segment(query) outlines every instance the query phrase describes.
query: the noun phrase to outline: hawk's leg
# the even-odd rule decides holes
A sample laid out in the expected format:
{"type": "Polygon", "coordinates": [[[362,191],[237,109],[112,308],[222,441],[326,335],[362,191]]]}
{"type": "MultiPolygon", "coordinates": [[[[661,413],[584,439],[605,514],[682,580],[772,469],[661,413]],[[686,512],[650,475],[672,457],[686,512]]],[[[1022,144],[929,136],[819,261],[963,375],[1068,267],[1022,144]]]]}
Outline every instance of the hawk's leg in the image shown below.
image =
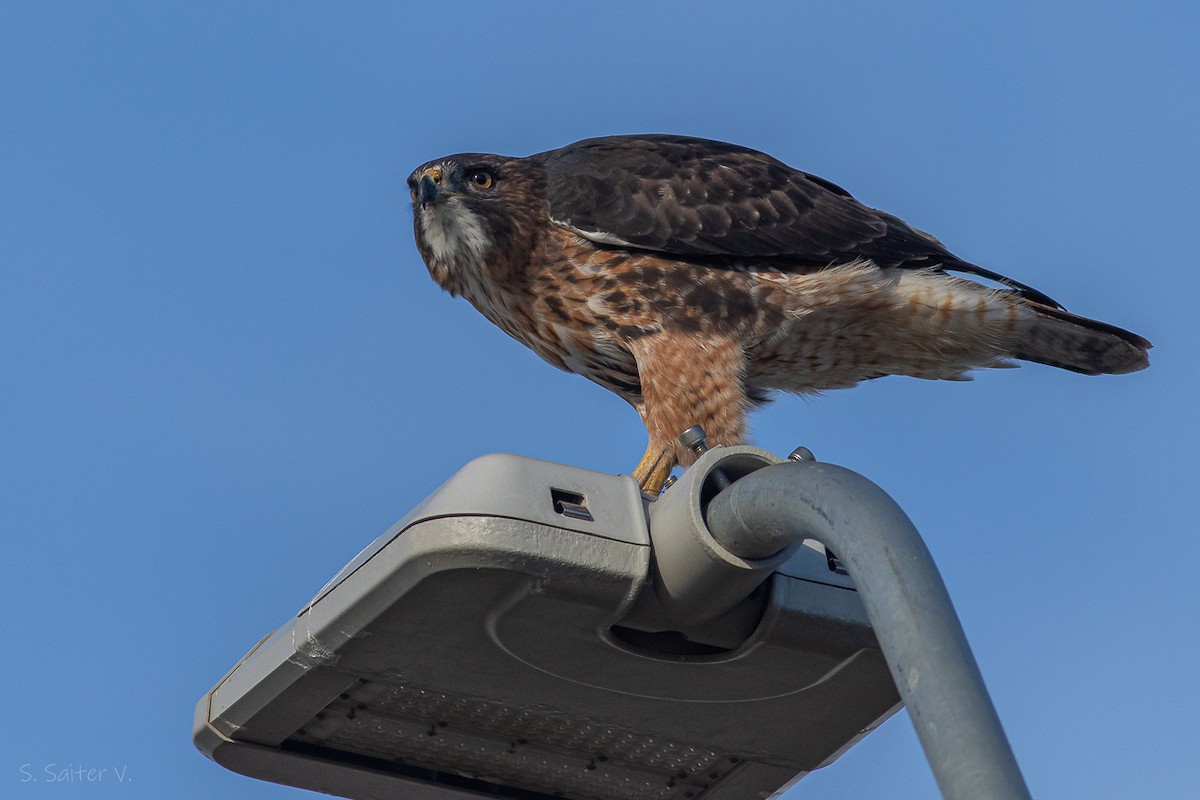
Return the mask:
{"type": "Polygon", "coordinates": [[[665,447],[656,446],[652,440],[644,455],[633,472],[633,476],[643,491],[653,496],[657,496],[661,491],[665,482],[676,462],[673,448],[669,446],[665,447]]]}
{"type": "Polygon", "coordinates": [[[741,444],[745,436],[745,416],[750,405],[744,389],[746,358],[740,345],[732,340],[711,336],[675,332],[645,336],[628,344],[637,361],[643,402],[637,407],[649,434],[648,448],[633,474],[644,492],[657,495],[675,463],[690,465],[696,457],[678,443],[678,435],[693,425],[702,425],[711,446],[741,444]]]}

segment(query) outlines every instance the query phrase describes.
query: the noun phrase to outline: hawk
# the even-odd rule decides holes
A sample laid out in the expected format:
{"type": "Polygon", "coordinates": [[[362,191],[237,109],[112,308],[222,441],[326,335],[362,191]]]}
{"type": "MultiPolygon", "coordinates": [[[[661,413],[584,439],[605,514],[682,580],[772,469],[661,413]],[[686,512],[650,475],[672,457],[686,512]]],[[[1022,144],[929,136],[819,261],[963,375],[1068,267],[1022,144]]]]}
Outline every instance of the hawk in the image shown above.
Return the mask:
{"type": "Polygon", "coordinates": [[[649,432],[648,448],[633,474],[645,492],[657,495],[675,463],[687,466],[695,457],[675,441],[683,430],[699,423],[714,444],[743,443],[748,411],[775,390],[803,394],[847,387],[885,375],[967,381],[971,369],[1013,366],[1012,359],[1037,362],[1085,374],[1129,373],[1147,367],[1150,342],[1122,328],[1069,313],[1046,293],[959,258],[930,235],[858,202],[843,188],[752,149],[716,141],[672,135],[631,135],[590,139],[524,158],[472,153],[447,156],[423,164],[409,176],[416,243],[433,279],[453,296],[463,296],[493,323],[558,368],[576,373],[618,394],[635,408],[649,432]]]}

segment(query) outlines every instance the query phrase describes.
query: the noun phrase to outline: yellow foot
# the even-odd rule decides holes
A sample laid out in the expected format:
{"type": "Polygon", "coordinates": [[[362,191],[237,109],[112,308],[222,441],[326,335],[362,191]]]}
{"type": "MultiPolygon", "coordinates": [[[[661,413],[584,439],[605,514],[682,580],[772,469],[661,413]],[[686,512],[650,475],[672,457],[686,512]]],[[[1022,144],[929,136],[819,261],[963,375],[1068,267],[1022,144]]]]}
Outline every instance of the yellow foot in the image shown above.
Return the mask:
{"type": "Polygon", "coordinates": [[[632,474],[643,492],[655,497],[661,493],[663,485],[675,464],[673,447],[660,448],[652,444],[648,449],[632,474]]]}

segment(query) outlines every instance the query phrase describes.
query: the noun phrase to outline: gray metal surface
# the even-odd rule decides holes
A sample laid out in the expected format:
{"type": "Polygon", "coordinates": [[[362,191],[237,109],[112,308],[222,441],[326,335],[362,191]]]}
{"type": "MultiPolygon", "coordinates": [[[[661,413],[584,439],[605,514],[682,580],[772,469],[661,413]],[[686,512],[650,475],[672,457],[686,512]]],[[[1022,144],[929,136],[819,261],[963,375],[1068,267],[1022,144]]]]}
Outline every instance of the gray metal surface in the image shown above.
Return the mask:
{"type": "Polygon", "coordinates": [[[776,552],[800,538],[815,538],[831,548],[853,577],[945,800],[1018,800],[1030,796],[938,571],[920,536],[905,514],[886,493],[858,474],[836,466],[813,461],[789,462],[764,468],[740,480],[711,500],[705,517],[712,534],[732,552],[756,559],[776,552]]]}
{"type": "Polygon", "coordinates": [[[586,800],[737,800],[768,795],[797,775],[827,764],[897,709],[899,699],[861,603],[845,577],[830,571],[821,552],[804,546],[731,613],[737,624],[710,619],[692,629],[669,618],[631,618],[629,611],[656,592],[647,505],[633,480],[512,456],[489,456],[471,463],[339,572],[294,618],[259,644],[196,705],[194,741],[214,761],[247,775],[361,800],[402,796],[423,800],[501,796],[534,800],[556,796],[586,800]]]}
{"type": "MultiPolygon", "coordinates": [[[[780,459],[764,450],[744,445],[712,451],[698,450],[700,458],[681,478],[650,506],[650,531],[654,556],[653,592],[645,592],[628,616],[626,624],[667,627],[712,641],[714,636],[740,643],[758,622],[759,608],[742,608],[732,615],[728,613],[745,602],[764,581],[795,554],[801,543],[797,540],[762,556],[748,559],[733,554],[710,535],[704,522],[702,508],[708,497],[733,480],[768,465],[778,463],[780,459]],[[710,623],[721,617],[727,633],[718,634],[710,623]],[[729,626],[740,621],[740,627],[729,626]]],[[[826,568],[819,577],[827,581],[826,568]]]]}

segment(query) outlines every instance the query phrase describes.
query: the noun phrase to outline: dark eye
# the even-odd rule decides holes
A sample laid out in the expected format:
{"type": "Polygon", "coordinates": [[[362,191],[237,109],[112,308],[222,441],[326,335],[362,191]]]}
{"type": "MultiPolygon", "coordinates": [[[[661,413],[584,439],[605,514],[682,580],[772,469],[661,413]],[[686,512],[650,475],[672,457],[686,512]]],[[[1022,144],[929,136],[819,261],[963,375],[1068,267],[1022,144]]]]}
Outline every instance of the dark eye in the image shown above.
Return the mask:
{"type": "Polygon", "coordinates": [[[473,188],[486,190],[491,188],[494,183],[494,176],[489,171],[482,169],[474,169],[469,172],[467,177],[468,181],[473,188]]]}

